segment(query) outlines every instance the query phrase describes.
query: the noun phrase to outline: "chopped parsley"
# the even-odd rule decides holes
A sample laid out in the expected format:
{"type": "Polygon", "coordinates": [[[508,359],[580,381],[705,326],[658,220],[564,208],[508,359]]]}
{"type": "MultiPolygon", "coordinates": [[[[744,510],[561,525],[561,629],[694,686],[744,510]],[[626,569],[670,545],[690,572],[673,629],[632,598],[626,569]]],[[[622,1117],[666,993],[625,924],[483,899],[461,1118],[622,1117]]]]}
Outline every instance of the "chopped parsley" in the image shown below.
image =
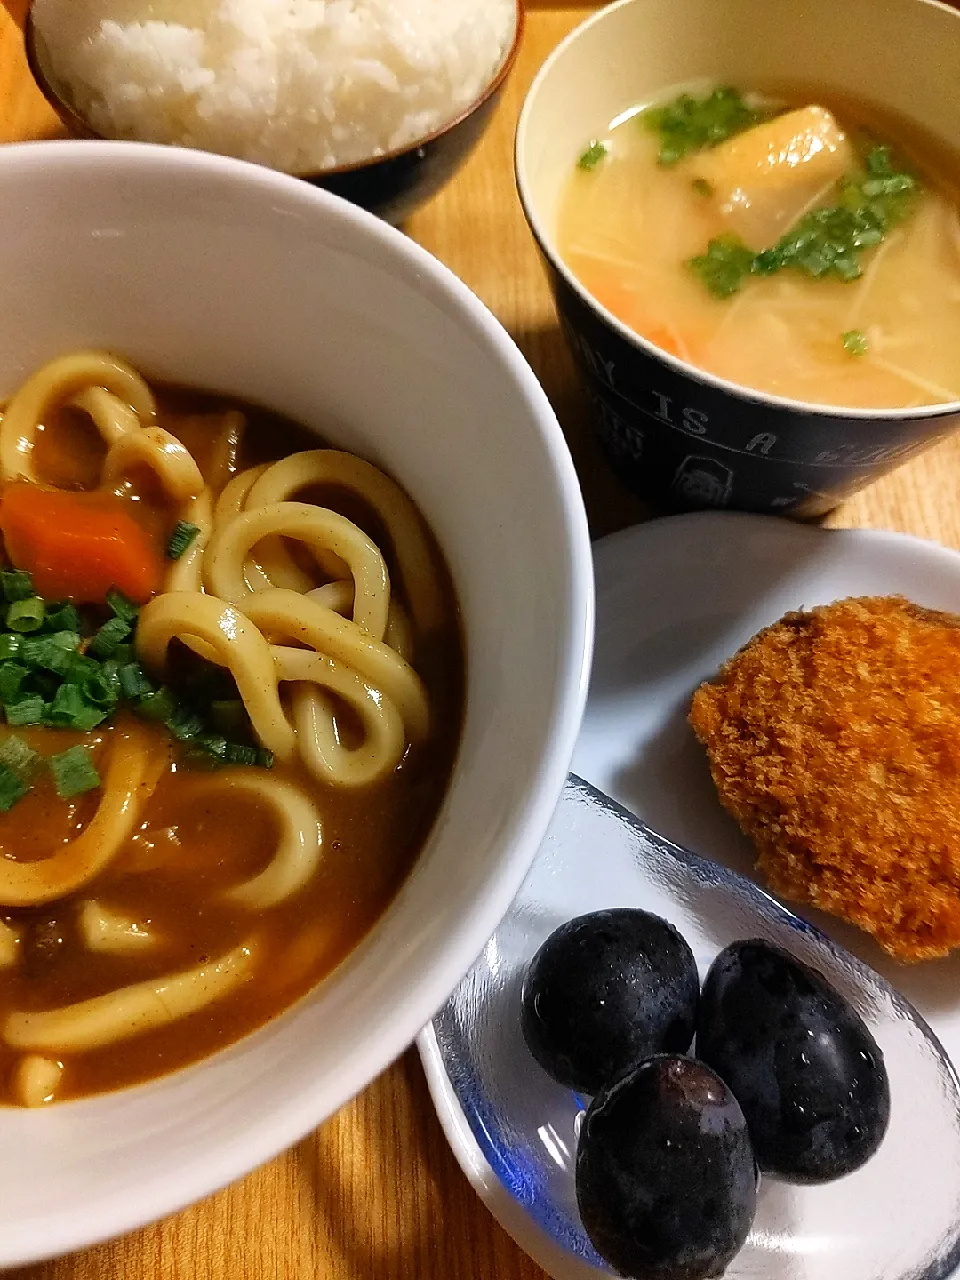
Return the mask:
{"type": "Polygon", "coordinates": [[[659,164],[670,167],[686,156],[716,146],[730,138],[770,118],[772,113],[769,109],[751,107],[737,90],[728,86],[715,88],[708,96],[699,99],[685,92],[667,105],[648,108],[639,115],[643,128],[660,135],[659,164]]]}
{"type": "Polygon", "coordinates": [[[587,171],[594,169],[608,153],[608,147],[603,141],[593,140],[585,151],[580,156],[578,162],[578,168],[587,171]]]}
{"type": "Polygon", "coordinates": [[[705,252],[688,261],[712,295],[722,300],[737,292],[748,275],[767,276],[787,268],[798,270],[814,279],[831,278],[852,282],[863,273],[862,255],[882,242],[890,231],[909,216],[922,189],[917,178],[895,164],[889,146],[874,145],[865,154],[863,172],[839,184],[835,204],[806,213],[776,245],[754,254],[735,236],[723,236],[710,241],[705,252]]]}
{"type": "Polygon", "coordinates": [[[865,355],[870,347],[867,335],[860,330],[850,330],[842,335],[842,345],[848,354],[855,357],[865,355]]]}

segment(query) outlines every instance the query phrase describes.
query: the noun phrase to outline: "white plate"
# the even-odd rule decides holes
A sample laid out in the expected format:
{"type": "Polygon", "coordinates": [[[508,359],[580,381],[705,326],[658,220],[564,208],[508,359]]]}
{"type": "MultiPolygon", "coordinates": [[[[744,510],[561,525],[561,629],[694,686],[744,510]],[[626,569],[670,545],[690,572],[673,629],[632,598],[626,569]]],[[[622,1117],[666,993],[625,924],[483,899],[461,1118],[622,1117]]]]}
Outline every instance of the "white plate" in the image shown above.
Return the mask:
{"type": "MultiPolygon", "coordinates": [[[[610,537],[596,545],[597,638],[590,694],[572,769],[617,800],[670,840],[749,875],[753,866],[751,847],[717,803],[703,753],[685,720],[691,692],[748,638],[786,612],[852,595],[901,594],[930,607],[960,611],[960,554],[902,535],[863,531],[827,531],[759,517],[706,513],[660,520],[610,537]]],[[[504,1187],[475,1139],[447,1076],[432,1027],[421,1035],[420,1048],[435,1104],[453,1150],[475,1188],[504,1227],[557,1280],[597,1273],[556,1245],[504,1187]]],[[[960,1062],[960,957],[910,968],[892,962],[862,933],[812,911],[808,918],[885,977],[925,1016],[955,1064],[960,1062]]]]}
{"type": "MultiPolygon", "coordinates": [[[[718,804],[704,754],[685,720],[692,691],[756,632],[789,611],[855,595],[903,594],[920,605],[960,612],[960,553],[902,534],[855,530],[833,531],[762,517],[710,512],[664,519],[627,530],[596,543],[597,637],[588,703],[571,769],[611,796],[671,841],[752,876],[753,847],[718,804]]],[[[960,1064],[960,952],[946,960],[908,967],[894,962],[864,933],[818,911],[794,908],[890,981],[927,1019],[955,1064],[960,1064]]]]}

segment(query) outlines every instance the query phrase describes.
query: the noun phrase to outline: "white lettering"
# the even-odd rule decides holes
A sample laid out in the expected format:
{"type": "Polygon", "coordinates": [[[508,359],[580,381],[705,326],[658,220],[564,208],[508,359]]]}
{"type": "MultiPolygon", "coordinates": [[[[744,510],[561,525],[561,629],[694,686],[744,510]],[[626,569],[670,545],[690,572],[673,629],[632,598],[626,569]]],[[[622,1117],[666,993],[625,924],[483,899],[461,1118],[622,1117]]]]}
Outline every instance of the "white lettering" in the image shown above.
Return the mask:
{"type": "Polygon", "coordinates": [[[706,434],[708,420],[708,415],[704,412],[696,409],[688,408],[684,408],[683,413],[683,426],[685,430],[694,435],[702,435],[706,434]]]}
{"type": "Polygon", "coordinates": [[[655,415],[663,421],[671,425],[674,425],[670,414],[670,409],[672,402],[671,398],[658,392],[654,391],[652,393],[657,401],[659,408],[655,415]]]}
{"type": "Polygon", "coordinates": [[[746,446],[746,452],[753,452],[759,450],[764,456],[768,455],[777,441],[777,437],[769,433],[761,433],[756,435],[750,440],[746,446]]]}

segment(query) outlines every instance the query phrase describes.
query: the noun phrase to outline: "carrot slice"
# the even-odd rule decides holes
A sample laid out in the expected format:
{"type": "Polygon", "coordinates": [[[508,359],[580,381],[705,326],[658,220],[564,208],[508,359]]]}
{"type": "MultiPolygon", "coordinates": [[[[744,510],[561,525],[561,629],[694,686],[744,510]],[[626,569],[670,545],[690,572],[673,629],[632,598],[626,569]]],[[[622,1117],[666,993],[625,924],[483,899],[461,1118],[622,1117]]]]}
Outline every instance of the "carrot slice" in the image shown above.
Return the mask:
{"type": "Polygon", "coordinates": [[[79,602],[102,602],[111,586],[116,588],[140,604],[160,589],[163,572],[162,554],[145,529],[129,514],[125,502],[109,494],[48,489],[23,481],[7,484],[0,500],[0,526],[8,555],[15,566],[31,573],[37,593],[47,598],[70,598],[79,602]]]}

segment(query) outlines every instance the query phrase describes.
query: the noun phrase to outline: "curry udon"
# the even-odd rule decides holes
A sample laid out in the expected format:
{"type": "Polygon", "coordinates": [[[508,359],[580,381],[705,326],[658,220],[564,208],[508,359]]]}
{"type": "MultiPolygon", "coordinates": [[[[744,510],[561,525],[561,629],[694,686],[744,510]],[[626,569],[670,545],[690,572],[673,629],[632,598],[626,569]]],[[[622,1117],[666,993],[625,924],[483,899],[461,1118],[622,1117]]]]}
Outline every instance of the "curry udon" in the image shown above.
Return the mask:
{"type": "Polygon", "coordinates": [[[0,427],[0,521],[6,557],[0,576],[0,848],[0,1075],[3,1100],[28,1106],[103,1091],[153,1077],[207,1055],[260,1025],[309,990],[358,943],[397,892],[436,816],[456,754],[462,707],[463,656],[456,602],[441,554],[413,503],[391,479],[363,459],[318,445],[316,436],[256,407],[192,391],[153,387],[113,355],[87,351],[55,361],[31,377],[8,402],[0,427]]]}
{"type": "Polygon", "coordinates": [[[814,94],[743,94],[730,87],[701,94],[685,93],[662,104],[628,110],[585,149],[562,194],[556,230],[558,252],[589,293],[620,321],[668,353],[742,386],[813,403],[870,408],[906,408],[960,400],[960,230],[955,161],[918,131],[849,102],[823,102],[814,94]]]}

